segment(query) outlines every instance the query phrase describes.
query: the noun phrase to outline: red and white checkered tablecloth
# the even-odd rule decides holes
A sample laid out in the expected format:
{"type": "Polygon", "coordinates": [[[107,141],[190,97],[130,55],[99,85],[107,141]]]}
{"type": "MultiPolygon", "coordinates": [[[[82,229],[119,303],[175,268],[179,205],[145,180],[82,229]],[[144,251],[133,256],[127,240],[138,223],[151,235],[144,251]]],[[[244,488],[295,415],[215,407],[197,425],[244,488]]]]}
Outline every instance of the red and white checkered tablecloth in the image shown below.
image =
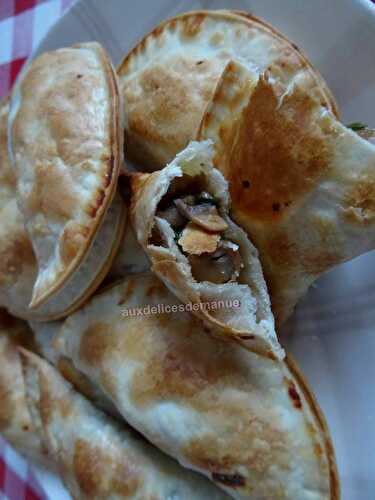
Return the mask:
{"type": "Polygon", "coordinates": [[[38,483],[26,461],[11,448],[0,436],[0,500],[47,500],[42,488],[38,483]]]}
{"type": "Polygon", "coordinates": [[[0,0],[0,98],[6,95],[14,82],[19,71],[27,58],[40,42],[50,28],[62,14],[65,9],[73,3],[73,0],[0,0]]]}

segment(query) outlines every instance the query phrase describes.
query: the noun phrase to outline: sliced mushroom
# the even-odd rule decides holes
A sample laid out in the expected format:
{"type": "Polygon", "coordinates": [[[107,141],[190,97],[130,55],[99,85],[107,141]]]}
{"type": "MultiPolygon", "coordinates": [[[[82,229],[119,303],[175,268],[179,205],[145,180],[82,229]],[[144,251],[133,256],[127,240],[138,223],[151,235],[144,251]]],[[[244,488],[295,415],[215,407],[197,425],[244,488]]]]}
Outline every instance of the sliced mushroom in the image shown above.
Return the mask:
{"type": "Polygon", "coordinates": [[[232,257],[233,261],[234,269],[231,279],[233,281],[238,278],[241,271],[244,266],[239,250],[239,245],[236,244],[228,240],[221,240],[219,250],[223,250],[232,257]]]}
{"type": "Polygon", "coordinates": [[[182,199],[177,199],[174,203],[181,215],[182,215],[207,231],[215,233],[225,231],[228,227],[228,226],[224,219],[220,216],[216,207],[210,203],[203,203],[196,205],[191,205],[187,203],[182,199]]]}
{"type": "Polygon", "coordinates": [[[192,274],[198,282],[207,281],[218,284],[223,284],[237,279],[243,266],[241,258],[238,249],[238,245],[236,245],[231,242],[225,240],[220,243],[219,248],[214,252],[210,254],[204,254],[199,256],[191,255],[188,257],[191,268],[192,274]]]}
{"type": "Polygon", "coordinates": [[[152,227],[151,237],[150,235],[149,243],[152,245],[164,247],[166,246],[166,242],[160,230],[156,224],[152,227]]]}
{"type": "Polygon", "coordinates": [[[195,196],[191,194],[190,195],[182,196],[184,197],[180,198],[182,201],[188,205],[195,205],[196,203],[196,196],[195,196]]]}
{"type": "Polygon", "coordinates": [[[213,196],[207,192],[206,191],[202,191],[198,196],[196,196],[195,204],[202,203],[206,202],[212,205],[216,205],[216,202],[213,196]]]}
{"type": "Polygon", "coordinates": [[[373,144],[375,144],[375,129],[372,129],[367,127],[360,130],[357,132],[360,136],[368,141],[373,144]]]}
{"type": "Polygon", "coordinates": [[[159,210],[156,215],[161,218],[165,219],[171,226],[173,230],[180,230],[185,226],[187,222],[187,218],[182,215],[177,209],[175,205],[171,205],[163,210],[159,210]]]}
{"type": "Polygon", "coordinates": [[[197,225],[191,222],[190,221],[184,230],[183,229],[182,235],[179,239],[178,242],[184,252],[188,254],[199,255],[206,253],[213,253],[217,249],[220,239],[220,234],[216,233],[209,233],[197,225]]]}

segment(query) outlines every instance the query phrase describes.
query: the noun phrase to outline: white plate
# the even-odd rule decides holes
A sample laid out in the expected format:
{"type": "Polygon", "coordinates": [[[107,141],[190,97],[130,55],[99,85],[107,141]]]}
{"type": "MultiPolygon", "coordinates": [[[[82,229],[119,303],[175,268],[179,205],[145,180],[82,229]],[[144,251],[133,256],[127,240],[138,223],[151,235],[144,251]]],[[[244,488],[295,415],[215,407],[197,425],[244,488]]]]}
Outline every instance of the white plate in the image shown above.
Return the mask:
{"type": "MultiPolygon", "coordinates": [[[[119,63],[125,53],[149,30],[158,22],[179,12],[202,8],[234,8],[246,10],[262,17],[283,32],[305,50],[327,81],[337,98],[344,122],[359,121],[375,126],[375,7],[367,0],[199,0],[81,0],[71,8],[45,38],[38,50],[40,52],[81,41],[98,40],[109,51],[115,64],[119,63]]],[[[343,500],[374,500],[375,494],[375,254],[371,253],[339,268],[320,279],[311,290],[283,332],[283,340],[296,357],[311,384],[328,419],[336,450],[341,479],[343,500]]],[[[67,498],[54,480],[44,474],[38,473],[53,500],[67,498]]]]}

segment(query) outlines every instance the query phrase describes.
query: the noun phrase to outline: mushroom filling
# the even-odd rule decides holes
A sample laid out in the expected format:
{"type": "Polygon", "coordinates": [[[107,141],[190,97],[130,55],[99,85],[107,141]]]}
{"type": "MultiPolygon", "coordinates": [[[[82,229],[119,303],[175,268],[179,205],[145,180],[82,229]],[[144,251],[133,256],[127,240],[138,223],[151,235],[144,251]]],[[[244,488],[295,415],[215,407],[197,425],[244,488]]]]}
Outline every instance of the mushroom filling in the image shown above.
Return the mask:
{"type": "Polygon", "coordinates": [[[223,284],[232,281],[237,281],[242,267],[243,267],[240,255],[238,251],[238,245],[226,240],[221,240],[216,251],[212,253],[205,253],[199,256],[195,255],[189,255],[188,259],[191,266],[192,274],[198,282],[207,281],[219,284],[223,284]]]}
{"type": "MultiPolygon", "coordinates": [[[[173,197],[169,191],[160,204],[156,216],[167,221],[175,233],[175,240],[181,250],[187,257],[190,264],[193,277],[198,281],[207,281],[218,284],[236,281],[240,274],[243,265],[239,250],[239,246],[225,238],[225,232],[228,228],[228,224],[220,214],[218,208],[218,203],[212,195],[201,189],[189,190],[190,194],[180,195],[173,185],[171,189],[173,197]]],[[[151,241],[154,245],[160,240],[153,231],[151,241]]]]}

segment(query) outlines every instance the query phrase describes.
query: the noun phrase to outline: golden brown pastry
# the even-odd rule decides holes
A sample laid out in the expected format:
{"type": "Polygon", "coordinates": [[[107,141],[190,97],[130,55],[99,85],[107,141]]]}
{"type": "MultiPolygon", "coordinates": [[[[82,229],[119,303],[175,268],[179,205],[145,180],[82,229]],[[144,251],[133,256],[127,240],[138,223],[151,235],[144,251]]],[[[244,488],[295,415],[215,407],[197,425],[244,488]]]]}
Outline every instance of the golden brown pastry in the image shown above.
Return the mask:
{"type": "Polygon", "coordinates": [[[122,120],[120,114],[120,100],[115,73],[103,48],[98,43],[88,43],[43,54],[33,61],[12,93],[9,117],[9,146],[17,183],[17,200],[24,217],[26,229],[33,247],[38,266],[38,272],[33,288],[30,307],[35,310],[60,293],[59,301],[72,304],[83,301],[101,281],[108,270],[120,240],[124,223],[123,204],[116,193],[117,181],[122,159],[122,120]]]}
{"type": "Polygon", "coordinates": [[[238,63],[230,62],[223,74],[211,103],[207,108],[198,136],[200,140],[209,139],[215,143],[214,164],[228,181],[232,202],[232,215],[235,221],[246,230],[259,252],[277,324],[284,322],[291,314],[296,304],[316,278],[333,267],[375,248],[375,213],[374,196],[375,146],[342,124],[298,82],[285,86],[272,77],[272,68],[260,77],[238,63]]]}
{"type": "Polygon", "coordinates": [[[100,282],[106,272],[117,249],[117,244],[113,247],[105,244],[112,231],[121,231],[125,219],[123,211],[124,207],[121,198],[117,195],[107,214],[90,251],[80,268],[80,272],[76,273],[63,288],[44,304],[36,309],[29,308],[34,285],[38,274],[38,265],[33,248],[24,224],[24,217],[17,204],[16,177],[9,160],[7,145],[8,140],[7,127],[9,104],[7,100],[0,103],[0,305],[16,316],[28,319],[50,320],[63,317],[80,305],[100,282]]]}
{"type": "Polygon", "coordinates": [[[31,297],[31,293],[37,272],[37,264],[31,243],[24,227],[24,219],[18,207],[16,197],[16,179],[8,157],[7,130],[9,103],[7,99],[0,103],[0,307],[4,307],[21,316],[26,314],[31,297]]]}
{"type": "Polygon", "coordinates": [[[4,310],[0,308],[0,433],[18,450],[29,459],[45,465],[49,462],[48,454],[33,422],[27,402],[26,389],[18,347],[23,346],[32,347],[32,334],[26,323],[10,316],[4,310]]]}
{"type": "MultiPolygon", "coordinates": [[[[19,350],[20,346],[36,349],[32,333],[24,322],[11,317],[4,311],[0,309],[0,433],[21,453],[33,462],[44,465],[59,473],[73,497],[79,499],[117,499],[130,498],[142,500],[164,500],[175,495],[182,500],[213,498],[217,500],[223,500],[228,497],[199,475],[184,469],[149,444],[126,425],[121,425],[95,408],[84,397],[79,395],[58,373],[54,368],[37,356],[23,349],[21,356],[19,350]]],[[[81,380],[79,387],[84,387],[81,380]]]]}
{"type": "Polygon", "coordinates": [[[227,496],[196,473],[185,470],[172,460],[164,455],[127,427],[121,426],[91,405],[88,401],[73,390],[69,383],[64,380],[54,368],[45,361],[23,349],[22,359],[28,402],[33,420],[52,461],[56,463],[57,469],[70,492],[74,498],[85,500],[129,499],[148,500],[161,500],[176,498],[183,500],[202,499],[224,500],[227,496]]]}
{"type": "Polygon", "coordinates": [[[205,109],[212,96],[219,78],[227,63],[232,59],[239,61],[249,69],[261,72],[272,64],[272,76],[284,84],[297,81],[320,100],[323,105],[336,113],[336,104],[323,79],[296,45],[260,19],[242,12],[225,10],[215,11],[200,11],[185,13],[161,23],[127,54],[118,69],[121,90],[126,111],[125,139],[126,143],[125,154],[149,171],[162,168],[194,139],[205,109]]]}
{"type": "Polygon", "coordinates": [[[70,358],[75,367],[84,373],[106,393],[126,420],[149,440],[187,467],[204,473],[235,499],[284,500],[338,499],[337,474],[329,435],[319,408],[307,385],[290,361],[275,362],[256,355],[234,343],[227,343],[203,334],[201,323],[191,315],[179,311],[179,302],[154,275],[145,275],[131,278],[94,297],[83,309],[65,320],[53,344],[59,354],[70,358]]]}

